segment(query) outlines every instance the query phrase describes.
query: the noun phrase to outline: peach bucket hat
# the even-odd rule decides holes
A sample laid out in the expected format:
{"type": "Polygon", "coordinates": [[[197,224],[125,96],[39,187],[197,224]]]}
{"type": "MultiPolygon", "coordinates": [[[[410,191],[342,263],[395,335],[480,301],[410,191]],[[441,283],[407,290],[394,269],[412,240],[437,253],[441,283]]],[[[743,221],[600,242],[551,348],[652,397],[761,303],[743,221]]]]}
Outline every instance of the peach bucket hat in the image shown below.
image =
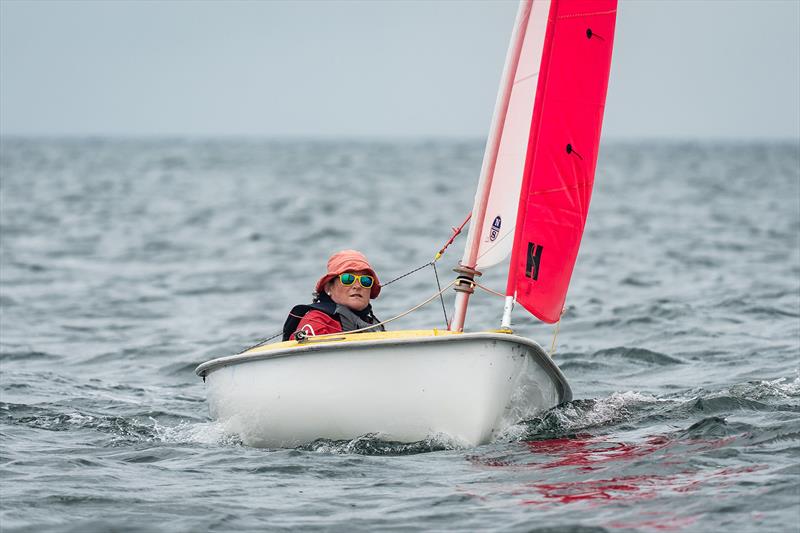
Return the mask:
{"type": "Polygon", "coordinates": [[[374,283],[369,294],[371,299],[377,298],[381,290],[381,286],[377,275],[365,256],[359,251],[349,249],[337,252],[330,257],[327,263],[327,272],[324,276],[320,278],[316,285],[316,292],[321,293],[328,282],[343,273],[350,271],[367,271],[374,279],[374,283]]]}

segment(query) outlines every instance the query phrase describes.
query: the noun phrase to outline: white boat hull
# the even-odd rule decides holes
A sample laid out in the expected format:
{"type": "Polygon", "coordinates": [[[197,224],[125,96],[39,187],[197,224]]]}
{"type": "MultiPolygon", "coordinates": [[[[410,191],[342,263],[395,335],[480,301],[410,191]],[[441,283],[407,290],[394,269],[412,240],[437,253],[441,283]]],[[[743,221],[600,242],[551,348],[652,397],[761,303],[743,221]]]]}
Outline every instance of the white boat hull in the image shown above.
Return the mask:
{"type": "Polygon", "coordinates": [[[280,343],[288,347],[247,353],[213,360],[198,366],[197,373],[206,379],[211,415],[225,424],[226,432],[238,434],[246,445],[260,447],[293,447],[322,438],[339,440],[374,434],[388,441],[413,442],[432,436],[448,436],[466,447],[487,443],[509,426],[571,399],[571,391],[561,371],[535,342],[514,335],[497,333],[448,334],[430,331],[407,336],[400,332],[348,335],[328,342],[280,343]]]}

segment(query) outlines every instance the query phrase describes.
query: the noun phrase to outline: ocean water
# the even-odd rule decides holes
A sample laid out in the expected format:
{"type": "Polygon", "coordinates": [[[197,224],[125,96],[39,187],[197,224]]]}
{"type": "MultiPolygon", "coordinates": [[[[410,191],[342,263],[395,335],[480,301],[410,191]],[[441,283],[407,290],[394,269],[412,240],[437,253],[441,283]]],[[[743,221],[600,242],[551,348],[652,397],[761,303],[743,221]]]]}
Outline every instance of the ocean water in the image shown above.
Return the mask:
{"type": "MultiPolygon", "coordinates": [[[[591,211],[553,355],[573,387],[575,400],[509,429],[499,442],[464,450],[441,438],[410,444],[389,443],[367,436],[348,442],[318,441],[297,449],[249,449],[209,418],[203,382],[192,371],[202,361],[236,352],[278,331],[290,306],[307,301],[330,252],[347,247],[363,249],[386,281],[427,262],[470,209],[482,153],[482,142],[433,141],[361,142],[225,139],[212,140],[0,139],[0,530],[5,531],[404,531],[800,531],[800,148],[797,143],[606,143],[602,146],[591,211]]],[[[432,270],[424,269],[387,287],[374,306],[379,317],[393,317],[437,291],[432,270]]],[[[471,303],[466,327],[473,330],[496,327],[503,308],[500,298],[480,292],[471,303]]],[[[393,328],[443,327],[442,306],[435,302],[393,324],[393,328]]],[[[550,348],[555,329],[516,311],[514,329],[550,348]]],[[[440,262],[439,274],[447,281],[462,249],[462,236],[440,262]]],[[[485,285],[503,289],[503,267],[484,274],[485,285]]]]}

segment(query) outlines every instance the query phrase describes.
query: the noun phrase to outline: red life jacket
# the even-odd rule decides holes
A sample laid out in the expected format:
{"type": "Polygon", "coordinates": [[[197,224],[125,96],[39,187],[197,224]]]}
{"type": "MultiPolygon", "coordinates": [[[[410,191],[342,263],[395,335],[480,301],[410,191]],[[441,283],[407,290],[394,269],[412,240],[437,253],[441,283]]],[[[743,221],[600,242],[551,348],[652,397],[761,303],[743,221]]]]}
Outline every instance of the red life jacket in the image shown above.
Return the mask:
{"type": "MultiPolygon", "coordinates": [[[[359,312],[355,312],[345,306],[338,305],[325,294],[318,296],[318,301],[311,304],[294,306],[290,312],[283,326],[283,341],[290,340],[297,330],[300,323],[307,313],[313,310],[319,311],[338,322],[342,332],[358,330],[380,322],[374,315],[370,306],[359,312]]],[[[374,331],[385,331],[383,325],[375,327],[374,331]]]]}

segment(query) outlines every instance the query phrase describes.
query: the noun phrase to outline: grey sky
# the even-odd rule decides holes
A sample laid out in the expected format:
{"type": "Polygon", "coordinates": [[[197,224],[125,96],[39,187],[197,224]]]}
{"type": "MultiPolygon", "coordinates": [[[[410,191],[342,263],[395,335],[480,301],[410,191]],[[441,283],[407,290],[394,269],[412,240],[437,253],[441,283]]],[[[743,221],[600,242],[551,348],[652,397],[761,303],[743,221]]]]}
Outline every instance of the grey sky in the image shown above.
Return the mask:
{"type": "MultiPolygon", "coordinates": [[[[486,136],[517,2],[404,1],[346,2],[225,2],[32,1],[0,0],[0,133],[31,135],[240,135],[346,137],[442,136],[479,137],[486,136]]],[[[681,1],[621,0],[604,129],[605,138],[800,138],[800,0],[744,1],[681,1]]]]}

